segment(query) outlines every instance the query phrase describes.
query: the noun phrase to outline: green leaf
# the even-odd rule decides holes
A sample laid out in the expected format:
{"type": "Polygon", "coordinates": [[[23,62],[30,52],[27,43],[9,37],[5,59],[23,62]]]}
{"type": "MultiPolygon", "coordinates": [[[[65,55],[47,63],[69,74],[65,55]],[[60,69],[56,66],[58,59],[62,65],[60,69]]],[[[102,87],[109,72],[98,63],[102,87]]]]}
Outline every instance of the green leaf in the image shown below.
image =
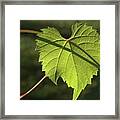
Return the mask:
{"type": "Polygon", "coordinates": [[[42,62],[42,70],[45,71],[46,76],[47,76],[56,84],[59,77],[62,77],[65,83],[66,82],[68,86],[68,87],[72,87],[74,90],[73,95],[73,99],[76,100],[81,92],[86,86],[87,84],[91,84],[91,79],[93,75],[97,75],[97,72],[100,66],[99,64],[100,56],[100,44],[99,35],[96,30],[91,27],[93,26],[89,26],[85,24],[77,23],[71,26],[72,33],[71,37],[68,39],[63,38],[58,31],[54,28],[50,28],[50,27],[42,29],[40,33],[38,35],[37,33],[38,39],[36,39],[36,48],[39,52],[39,62],[42,62]]]}

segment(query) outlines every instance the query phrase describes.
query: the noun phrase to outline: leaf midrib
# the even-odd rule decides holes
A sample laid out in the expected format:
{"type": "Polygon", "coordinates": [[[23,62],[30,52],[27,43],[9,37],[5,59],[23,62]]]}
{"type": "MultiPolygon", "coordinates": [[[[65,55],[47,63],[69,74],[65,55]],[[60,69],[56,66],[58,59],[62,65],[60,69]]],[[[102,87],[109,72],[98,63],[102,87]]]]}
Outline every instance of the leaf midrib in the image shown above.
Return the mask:
{"type": "MultiPolygon", "coordinates": [[[[77,90],[78,92],[79,84],[79,78],[76,66],[73,54],[71,52],[74,64],[77,77],[77,90]]],[[[70,48],[72,51],[71,43],[70,41],[69,46],[70,44],[70,48]]]]}

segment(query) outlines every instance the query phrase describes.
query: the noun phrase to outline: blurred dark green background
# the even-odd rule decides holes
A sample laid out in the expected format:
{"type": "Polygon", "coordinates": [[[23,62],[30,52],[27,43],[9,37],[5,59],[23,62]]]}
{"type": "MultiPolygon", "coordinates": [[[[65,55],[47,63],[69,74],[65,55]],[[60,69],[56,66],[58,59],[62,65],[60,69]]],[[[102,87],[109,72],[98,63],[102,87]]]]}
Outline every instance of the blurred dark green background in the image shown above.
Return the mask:
{"type": "MultiPolygon", "coordinates": [[[[29,90],[29,89],[36,84],[44,75],[44,71],[42,71],[42,68],[41,63],[38,62],[38,56],[39,58],[37,51],[35,51],[35,39],[37,37],[33,34],[25,33],[21,33],[20,36],[20,94],[22,94],[29,90]]],[[[29,94],[23,98],[21,99],[24,100],[71,100],[72,98],[73,89],[67,87],[66,83],[63,82],[62,78],[59,78],[57,87],[49,78],[48,80],[48,78],[43,81],[42,81],[40,85],[29,94]]],[[[80,21],[76,20],[77,21],[69,20],[54,20],[56,21],[50,20],[25,20],[21,20],[20,23],[20,29],[24,29],[35,30],[39,31],[41,29],[49,26],[50,27],[54,27],[58,29],[63,37],[68,38],[70,37],[71,33],[71,25],[77,22],[87,23],[87,25],[92,25],[100,34],[100,21],[98,20],[82,20],[80,21]]],[[[78,100],[99,100],[100,98],[100,74],[98,70],[98,74],[97,76],[93,76],[91,85],[87,85],[85,89],[81,93],[79,96],[78,100]]]]}

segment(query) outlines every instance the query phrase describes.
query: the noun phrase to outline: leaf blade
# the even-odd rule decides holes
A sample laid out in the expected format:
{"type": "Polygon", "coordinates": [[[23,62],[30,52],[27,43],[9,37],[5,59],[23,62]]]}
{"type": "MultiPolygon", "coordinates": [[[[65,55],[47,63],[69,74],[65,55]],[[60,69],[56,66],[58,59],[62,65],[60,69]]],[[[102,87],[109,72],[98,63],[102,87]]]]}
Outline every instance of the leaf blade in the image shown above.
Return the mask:
{"type": "Polygon", "coordinates": [[[96,75],[99,68],[99,53],[100,46],[99,39],[99,35],[91,26],[87,26],[86,24],[77,23],[73,25],[72,26],[72,34],[70,38],[68,39],[63,38],[58,31],[54,28],[46,28],[41,30],[43,31],[39,33],[38,36],[40,40],[36,40],[36,44],[40,53],[40,56],[39,61],[41,61],[43,66],[43,70],[48,77],[56,84],[59,77],[62,77],[65,83],[66,82],[68,86],[68,87],[72,87],[74,89],[73,96],[73,100],[76,100],[81,92],[86,86],[87,84],[91,84],[91,79],[93,75],[96,75]],[[44,57],[46,54],[46,58],[44,57]],[[96,50],[97,52],[94,51],[96,50]]]}

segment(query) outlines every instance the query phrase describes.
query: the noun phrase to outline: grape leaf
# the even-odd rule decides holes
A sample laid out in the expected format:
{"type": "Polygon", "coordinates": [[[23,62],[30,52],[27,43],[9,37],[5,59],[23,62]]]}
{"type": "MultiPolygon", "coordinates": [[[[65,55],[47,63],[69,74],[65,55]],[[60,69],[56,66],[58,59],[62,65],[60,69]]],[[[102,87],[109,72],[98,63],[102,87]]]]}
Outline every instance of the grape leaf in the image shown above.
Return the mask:
{"type": "Polygon", "coordinates": [[[89,25],[79,23],[75,23],[75,24],[71,26],[72,34],[70,38],[68,39],[63,38],[60,34],[58,30],[52,27],[45,28],[40,30],[42,31],[37,34],[38,38],[37,40],[36,38],[36,48],[38,51],[40,56],[39,57],[39,62],[42,62],[42,70],[45,71],[46,76],[47,76],[56,84],[59,77],[63,77],[63,81],[67,83],[68,87],[72,87],[74,89],[73,94],[73,100],[76,100],[80,94],[82,90],[86,87],[87,84],[91,84],[91,79],[93,75],[97,75],[97,72],[100,66],[99,64],[100,60],[100,42],[99,35],[96,30],[91,27],[93,26],[87,26],[89,25]]]}

